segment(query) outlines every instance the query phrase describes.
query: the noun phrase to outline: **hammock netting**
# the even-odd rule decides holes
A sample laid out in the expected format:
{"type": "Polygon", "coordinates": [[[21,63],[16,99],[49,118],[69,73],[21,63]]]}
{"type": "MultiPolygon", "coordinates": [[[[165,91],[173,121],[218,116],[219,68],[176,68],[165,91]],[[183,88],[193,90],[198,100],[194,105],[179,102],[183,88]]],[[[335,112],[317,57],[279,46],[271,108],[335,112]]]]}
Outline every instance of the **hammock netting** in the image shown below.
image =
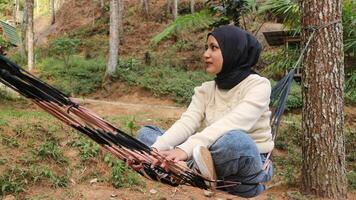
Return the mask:
{"type": "MultiPolygon", "coordinates": [[[[159,166],[151,167],[151,164],[155,161],[164,161],[165,157],[154,151],[149,147],[136,139],[120,130],[101,118],[91,111],[81,106],[77,103],[71,100],[69,97],[53,87],[40,80],[25,70],[21,68],[4,57],[0,56],[0,80],[3,84],[29,99],[44,110],[58,119],[87,136],[96,142],[119,159],[132,165],[141,165],[141,168],[132,168],[147,178],[173,186],[184,184],[204,189],[208,189],[210,186],[209,182],[218,182],[218,180],[211,180],[185,166],[179,164],[169,160],[165,161],[167,164],[168,171],[159,166]]],[[[271,105],[273,108],[271,121],[273,140],[275,140],[282,113],[283,113],[294,72],[292,69],[288,74],[273,87],[271,95],[271,105]]],[[[268,168],[270,159],[266,159],[267,162],[264,163],[263,170],[268,168]]],[[[245,184],[237,182],[233,184],[245,184]]],[[[268,158],[272,155],[270,151],[268,158]]],[[[261,183],[252,183],[256,185],[261,183]]],[[[251,182],[246,184],[251,185],[251,182]]]]}

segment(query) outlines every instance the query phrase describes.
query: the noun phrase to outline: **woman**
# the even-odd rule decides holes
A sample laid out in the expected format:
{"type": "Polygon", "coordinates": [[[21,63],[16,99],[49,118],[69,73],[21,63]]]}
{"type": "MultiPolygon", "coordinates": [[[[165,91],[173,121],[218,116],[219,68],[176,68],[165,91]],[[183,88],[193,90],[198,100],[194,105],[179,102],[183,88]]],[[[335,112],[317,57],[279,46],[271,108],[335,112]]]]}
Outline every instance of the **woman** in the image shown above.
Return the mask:
{"type": "MultiPolygon", "coordinates": [[[[227,25],[216,28],[213,32],[208,34],[206,50],[203,55],[207,73],[216,75],[215,80],[203,83],[200,87],[195,88],[191,103],[180,119],[176,122],[165,132],[154,126],[146,126],[139,130],[138,139],[165,156],[167,160],[178,162],[192,160],[198,170],[204,175],[214,180],[224,180],[218,183],[218,186],[222,186],[229,181],[242,182],[246,184],[223,187],[227,191],[232,194],[244,197],[255,197],[265,189],[260,183],[270,181],[272,174],[272,167],[267,171],[262,171],[262,164],[266,158],[266,154],[273,149],[274,145],[271,134],[269,105],[271,88],[270,83],[267,79],[256,74],[251,68],[257,63],[261,50],[261,45],[252,35],[234,26],[227,25]],[[204,120],[205,128],[197,132],[204,120]]],[[[166,163],[160,163],[163,167],[166,163]]]]}

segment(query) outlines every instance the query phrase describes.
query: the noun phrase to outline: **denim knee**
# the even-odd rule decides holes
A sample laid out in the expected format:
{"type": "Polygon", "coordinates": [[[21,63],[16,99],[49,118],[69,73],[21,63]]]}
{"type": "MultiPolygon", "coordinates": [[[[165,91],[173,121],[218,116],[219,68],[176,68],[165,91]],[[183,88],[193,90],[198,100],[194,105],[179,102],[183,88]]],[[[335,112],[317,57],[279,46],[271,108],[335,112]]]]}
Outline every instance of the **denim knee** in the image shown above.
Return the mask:
{"type": "Polygon", "coordinates": [[[140,141],[149,146],[153,145],[154,143],[157,139],[157,137],[163,135],[163,130],[162,130],[157,127],[149,125],[145,125],[147,126],[144,126],[140,129],[138,130],[136,138],[140,141]]]}
{"type": "Polygon", "coordinates": [[[233,130],[226,133],[215,142],[210,148],[215,164],[221,164],[227,161],[228,160],[232,160],[237,159],[243,156],[253,157],[258,156],[259,156],[259,152],[255,143],[248,135],[248,134],[242,131],[237,130],[233,130]]]}

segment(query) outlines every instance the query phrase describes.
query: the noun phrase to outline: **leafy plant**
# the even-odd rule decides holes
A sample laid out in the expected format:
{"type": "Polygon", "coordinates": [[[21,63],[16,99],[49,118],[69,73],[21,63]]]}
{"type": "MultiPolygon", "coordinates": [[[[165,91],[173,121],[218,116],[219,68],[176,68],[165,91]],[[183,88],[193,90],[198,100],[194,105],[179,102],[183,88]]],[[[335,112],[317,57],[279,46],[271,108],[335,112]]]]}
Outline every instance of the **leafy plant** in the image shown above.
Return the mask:
{"type": "Polygon", "coordinates": [[[344,50],[346,54],[350,54],[351,55],[356,56],[356,2],[353,0],[343,0],[343,4],[342,17],[343,23],[344,43],[344,50]]]}
{"type": "Polygon", "coordinates": [[[78,147],[79,149],[79,155],[81,159],[81,160],[85,161],[89,159],[90,158],[97,156],[100,151],[100,146],[87,138],[86,138],[82,136],[81,137],[73,141],[70,145],[74,147],[78,147]]]}
{"type": "Polygon", "coordinates": [[[37,154],[42,157],[44,158],[51,159],[55,160],[57,163],[62,164],[66,162],[67,161],[63,158],[63,154],[62,152],[58,147],[58,146],[55,142],[51,141],[45,141],[37,150],[37,154]]]}
{"type": "Polygon", "coordinates": [[[4,39],[0,34],[0,55],[4,55],[4,52],[8,50],[8,49],[11,45],[10,43],[5,40],[4,39]]]}
{"type": "Polygon", "coordinates": [[[189,103],[194,92],[193,89],[201,84],[202,82],[207,81],[213,78],[202,71],[186,71],[178,68],[174,68],[170,66],[163,66],[161,65],[153,67],[145,67],[138,63],[131,65],[125,65],[126,61],[122,61],[116,72],[116,77],[122,80],[126,81],[130,84],[137,85],[144,87],[150,90],[155,94],[160,95],[167,95],[172,96],[174,100],[178,103],[185,104],[189,103]]]}
{"type": "Polygon", "coordinates": [[[68,67],[69,65],[69,60],[71,56],[71,55],[75,54],[77,49],[80,44],[80,40],[78,39],[63,38],[59,38],[51,42],[50,47],[53,54],[57,56],[64,61],[65,66],[68,67]]]}
{"type": "Polygon", "coordinates": [[[219,13],[224,18],[221,18],[219,24],[228,24],[232,21],[236,26],[240,26],[240,19],[243,13],[243,12],[247,12],[250,8],[251,10],[253,6],[256,2],[252,0],[222,0],[218,1],[210,0],[207,3],[209,4],[211,9],[215,12],[219,13]]]}
{"type": "Polygon", "coordinates": [[[110,167],[111,167],[112,172],[111,173],[111,182],[113,186],[113,187],[117,188],[127,186],[132,187],[130,186],[137,185],[143,185],[142,181],[138,177],[136,172],[134,172],[128,168],[127,167],[124,162],[115,158],[110,154],[105,154],[104,158],[104,162],[110,167]]]}
{"type": "Polygon", "coordinates": [[[352,70],[346,75],[345,90],[345,99],[347,103],[349,103],[356,104],[356,70],[352,70]]]}
{"type": "Polygon", "coordinates": [[[118,188],[123,186],[124,185],[124,181],[125,165],[122,161],[116,161],[112,167],[112,174],[111,179],[113,187],[118,188]]]}
{"type": "Polygon", "coordinates": [[[196,30],[208,28],[211,25],[218,21],[219,19],[218,17],[214,17],[212,13],[208,10],[202,10],[202,11],[191,14],[180,16],[166,28],[160,33],[153,37],[151,41],[153,44],[157,44],[163,40],[170,37],[170,36],[179,32],[185,30],[189,29],[189,31],[193,32],[196,30]]]}
{"type": "Polygon", "coordinates": [[[106,67],[106,63],[105,58],[101,57],[96,58],[87,60],[80,56],[73,56],[74,58],[69,62],[70,68],[66,70],[63,64],[58,59],[54,58],[47,58],[42,60],[39,64],[41,71],[40,77],[47,80],[52,82],[54,86],[63,92],[67,94],[87,94],[94,91],[101,86],[102,78],[105,72],[106,67]]]}
{"type": "Polygon", "coordinates": [[[298,2],[294,0],[267,0],[264,4],[260,9],[260,13],[263,13],[268,11],[283,19],[283,22],[288,28],[301,30],[300,29],[300,10],[298,2]]]}

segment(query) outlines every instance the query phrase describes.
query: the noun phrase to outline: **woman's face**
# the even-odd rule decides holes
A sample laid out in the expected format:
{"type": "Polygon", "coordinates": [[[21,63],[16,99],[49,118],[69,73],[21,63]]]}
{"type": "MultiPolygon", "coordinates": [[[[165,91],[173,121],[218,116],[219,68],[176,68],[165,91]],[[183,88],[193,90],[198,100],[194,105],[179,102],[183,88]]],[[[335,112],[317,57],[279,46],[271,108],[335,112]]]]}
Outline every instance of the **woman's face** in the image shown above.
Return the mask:
{"type": "Polygon", "coordinates": [[[208,37],[206,51],[204,52],[203,57],[205,65],[206,72],[212,75],[216,75],[217,74],[222,70],[223,62],[223,58],[222,53],[220,49],[219,45],[216,39],[211,35],[208,37]]]}

